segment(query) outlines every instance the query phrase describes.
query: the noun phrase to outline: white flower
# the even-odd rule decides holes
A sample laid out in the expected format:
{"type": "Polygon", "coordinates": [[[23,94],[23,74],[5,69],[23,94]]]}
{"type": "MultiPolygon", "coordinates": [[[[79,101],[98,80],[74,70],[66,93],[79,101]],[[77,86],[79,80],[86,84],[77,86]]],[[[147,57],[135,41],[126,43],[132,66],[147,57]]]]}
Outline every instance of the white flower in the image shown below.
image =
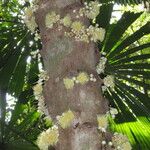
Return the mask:
{"type": "Polygon", "coordinates": [[[111,141],[109,141],[108,144],[110,146],[112,146],[113,145],[111,141]]]}
{"type": "Polygon", "coordinates": [[[103,52],[100,54],[105,55],[106,55],[106,52],[103,52]]]}
{"type": "Polygon", "coordinates": [[[78,79],[79,83],[83,85],[83,84],[87,83],[90,79],[89,80],[89,75],[85,72],[80,72],[78,76],[77,77],[77,81],[78,79]]]}
{"type": "Polygon", "coordinates": [[[83,23],[79,21],[76,21],[72,23],[71,27],[73,32],[76,33],[76,32],[79,33],[82,29],[83,31],[85,27],[84,27],[83,23]]]}
{"type": "Polygon", "coordinates": [[[37,41],[42,38],[40,36],[36,31],[35,35],[34,40],[37,41]]]}
{"type": "Polygon", "coordinates": [[[98,74],[104,73],[104,71],[106,66],[107,58],[105,57],[101,57],[97,66],[96,65],[96,70],[98,74]]]}
{"type": "Polygon", "coordinates": [[[73,89],[74,85],[74,80],[66,77],[66,78],[63,79],[63,83],[64,83],[66,89],[73,89]]]}
{"type": "Polygon", "coordinates": [[[97,118],[98,124],[98,128],[103,131],[105,131],[108,125],[108,121],[107,116],[106,114],[100,114],[102,115],[98,115],[97,118]]]}
{"type": "Polygon", "coordinates": [[[112,142],[115,147],[116,148],[122,150],[131,150],[132,148],[127,137],[124,135],[117,133],[116,132],[112,138],[112,142]]]}
{"type": "Polygon", "coordinates": [[[114,76],[110,75],[106,76],[103,80],[104,84],[106,87],[111,87],[109,88],[114,89],[115,84],[114,81],[114,76]]]}
{"type": "Polygon", "coordinates": [[[39,50],[35,50],[37,51],[33,51],[30,53],[33,58],[37,58],[36,57],[39,52],[39,50]]]}
{"type": "Polygon", "coordinates": [[[39,75],[38,75],[41,80],[46,81],[50,78],[49,77],[47,71],[41,70],[39,75]]]}
{"type": "Polygon", "coordinates": [[[68,15],[64,17],[61,21],[62,24],[67,27],[70,27],[71,23],[72,23],[70,15],[68,15]]]}
{"type": "Polygon", "coordinates": [[[42,95],[43,88],[41,83],[37,83],[39,84],[36,84],[33,88],[34,95],[36,100],[38,100],[38,112],[40,112],[42,114],[49,115],[48,110],[45,105],[44,97],[42,95]]]}
{"type": "Polygon", "coordinates": [[[96,82],[98,80],[95,78],[93,78],[93,82],[96,82]]]}
{"type": "Polygon", "coordinates": [[[92,73],[91,75],[90,73],[90,81],[96,82],[97,80],[92,73]]]}
{"type": "Polygon", "coordinates": [[[76,81],[76,77],[73,77],[72,80],[75,81],[76,81]]]}
{"type": "Polygon", "coordinates": [[[64,129],[70,126],[74,119],[75,118],[74,113],[70,110],[66,112],[65,112],[60,116],[57,117],[58,121],[58,122],[63,129],[64,129]]]}
{"type": "Polygon", "coordinates": [[[117,115],[118,114],[118,110],[116,108],[112,108],[111,106],[110,110],[110,114],[113,115],[117,115]]]}
{"type": "Polygon", "coordinates": [[[44,98],[41,94],[41,96],[37,96],[36,98],[38,101],[38,112],[42,113],[40,114],[46,114],[44,115],[49,116],[49,113],[47,108],[45,104],[44,98]]]}
{"type": "Polygon", "coordinates": [[[55,126],[47,130],[42,132],[39,136],[37,140],[37,144],[40,149],[41,150],[48,150],[49,146],[53,146],[56,145],[57,141],[58,142],[59,133],[58,128],[59,127],[55,126]]]}
{"type": "Polygon", "coordinates": [[[26,8],[26,10],[24,12],[24,21],[29,30],[31,30],[31,32],[34,32],[37,27],[38,27],[35,21],[35,17],[33,13],[33,11],[31,7],[30,7],[26,8]]]}
{"type": "Polygon", "coordinates": [[[88,29],[87,28],[87,33],[90,37],[91,35],[91,41],[97,42],[99,40],[102,42],[104,40],[105,34],[105,29],[101,28],[95,26],[95,27],[91,25],[90,25],[88,29]]]}
{"type": "Polygon", "coordinates": [[[37,84],[33,87],[34,95],[37,96],[38,96],[42,94],[43,89],[41,84],[37,84]]]}
{"type": "Polygon", "coordinates": [[[106,145],[106,141],[102,141],[102,145],[106,145]]]}
{"type": "Polygon", "coordinates": [[[71,30],[73,34],[73,36],[74,36],[76,41],[81,41],[89,43],[87,42],[89,42],[89,38],[86,32],[85,27],[81,21],[74,21],[71,26],[71,30]]]}
{"type": "Polygon", "coordinates": [[[89,3],[84,3],[85,7],[80,9],[79,11],[79,15],[82,16],[84,15],[90,19],[92,19],[92,20],[96,18],[98,15],[100,11],[100,5],[98,1],[92,1],[88,4],[89,3]]]}
{"type": "Polygon", "coordinates": [[[24,17],[28,20],[30,20],[33,16],[33,12],[31,7],[27,7],[24,12],[24,17]]]}
{"type": "Polygon", "coordinates": [[[59,21],[60,19],[60,15],[58,15],[53,11],[49,13],[46,15],[45,23],[46,27],[51,28],[53,28],[53,25],[59,21]]]}
{"type": "Polygon", "coordinates": [[[95,76],[92,74],[90,74],[90,78],[93,78],[95,76]]]}
{"type": "Polygon", "coordinates": [[[104,93],[107,89],[107,87],[106,86],[102,86],[102,92],[104,93]]]}

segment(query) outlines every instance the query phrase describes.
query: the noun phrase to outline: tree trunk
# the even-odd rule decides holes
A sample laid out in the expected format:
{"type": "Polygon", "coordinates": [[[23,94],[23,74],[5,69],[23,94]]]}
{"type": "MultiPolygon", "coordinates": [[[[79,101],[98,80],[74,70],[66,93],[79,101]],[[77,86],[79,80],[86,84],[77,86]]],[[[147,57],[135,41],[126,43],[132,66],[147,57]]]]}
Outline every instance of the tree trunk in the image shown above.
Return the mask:
{"type": "MultiPolygon", "coordinates": [[[[102,140],[105,140],[102,134],[98,132],[97,115],[100,114],[105,114],[108,110],[108,104],[104,99],[101,92],[101,80],[97,74],[95,67],[99,59],[97,46],[92,42],[88,43],[76,41],[74,38],[69,38],[64,35],[66,29],[58,30],[57,24],[53,29],[46,28],[45,23],[45,16],[49,11],[53,10],[63,16],[70,14],[72,18],[76,18],[75,17],[73,10],[81,8],[82,4],[80,0],[40,0],[40,7],[36,14],[36,20],[38,24],[40,32],[43,47],[42,52],[42,57],[44,62],[45,68],[48,72],[49,78],[44,87],[44,95],[49,112],[52,118],[55,119],[57,115],[60,115],[64,112],[70,109],[75,113],[76,119],[73,126],[69,128],[65,129],[60,129],[59,141],[55,148],[57,150],[97,150],[106,149],[101,145],[102,140]],[[63,78],[71,76],[75,76],[81,71],[85,72],[89,74],[93,74],[96,78],[98,82],[89,82],[83,85],[76,84],[73,89],[66,90],[63,82],[63,78]]],[[[85,18],[81,18],[85,25],[89,25],[89,21],[85,18]]]]}

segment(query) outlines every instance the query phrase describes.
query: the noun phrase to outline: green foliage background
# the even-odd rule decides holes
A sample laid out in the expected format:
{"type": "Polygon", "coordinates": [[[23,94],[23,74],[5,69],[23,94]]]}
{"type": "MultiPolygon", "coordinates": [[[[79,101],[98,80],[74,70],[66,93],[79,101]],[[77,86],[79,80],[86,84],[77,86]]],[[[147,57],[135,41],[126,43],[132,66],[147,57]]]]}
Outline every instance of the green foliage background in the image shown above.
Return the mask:
{"type": "MultiPolygon", "coordinates": [[[[107,74],[115,76],[115,90],[108,89],[103,95],[110,101],[111,106],[118,109],[119,113],[114,120],[110,117],[110,129],[114,131],[121,132],[128,136],[132,145],[134,150],[149,150],[150,148],[150,89],[150,17],[150,13],[142,12],[138,13],[128,12],[124,12],[120,20],[112,23],[110,21],[112,17],[114,3],[110,3],[110,0],[102,0],[103,4],[100,9],[100,13],[96,20],[97,23],[102,27],[106,29],[106,36],[103,43],[98,43],[100,52],[106,52],[108,61],[106,66],[105,73],[102,77],[107,74]]],[[[23,150],[23,149],[30,150],[38,149],[35,143],[38,134],[43,130],[51,126],[51,123],[44,120],[37,111],[37,102],[34,98],[32,88],[38,79],[38,71],[39,73],[38,65],[40,60],[31,57],[31,52],[41,49],[41,45],[40,41],[34,41],[34,35],[30,32],[22,21],[22,9],[29,6],[28,2],[21,4],[16,0],[1,0],[0,3],[0,109],[1,113],[0,122],[0,149],[23,150]],[[8,113],[6,99],[6,93],[13,95],[17,100],[15,107],[11,112],[12,114],[9,122],[7,121],[8,113]],[[27,63],[29,56],[31,60],[27,63]]],[[[142,2],[141,0],[116,0],[113,2],[124,5],[138,4],[142,2]]]]}

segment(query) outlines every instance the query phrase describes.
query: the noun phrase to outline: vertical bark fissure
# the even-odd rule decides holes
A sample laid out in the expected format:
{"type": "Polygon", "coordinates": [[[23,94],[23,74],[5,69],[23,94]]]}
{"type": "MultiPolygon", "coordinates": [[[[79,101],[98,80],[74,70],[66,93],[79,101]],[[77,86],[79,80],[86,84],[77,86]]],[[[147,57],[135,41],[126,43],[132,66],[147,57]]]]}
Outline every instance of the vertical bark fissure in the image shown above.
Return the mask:
{"type": "MultiPolygon", "coordinates": [[[[44,87],[44,95],[49,112],[52,118],[55,119],[57,115],[60,115],[64,112],[69,109],[75,112],[76,119],[73,126],[64,130],[60,129],[59,143],[56,146],[56,150],[98,150],[103,149],[101,146],[101,142],[103,139],[102,135],[98,133],[97,126],[97,114],[105,114],[108,110],[108,106],[102,95],[100,88],[101,84],[101,81],[98,75],[97,75],[95,66],[98,61],[97,52],[98,51],[96,45],[92,42],[88,43],[76,41],[74,38],[69,38],[64,35],[66,29],[64,28],[60,31],[58,30],[57,25],[52,29],[47,29],[45,25],[45,17],[47,13],[51,10],[58,12],[62,16],[69,14],[73,17],[73,9],[79,9],[82,5],[80,0],[40,0],[40,7],[36,14],[36,19],[39,26],[43,48],[41,52],[43,58],[44,64],[49,76],[49,79],[46,83],[44,87]],[[83,85],[76,84],[73,89],[66,89],[63,83],[63,78],[77,75],[81,70],[89,74],[94,74],[98,82],[89,82],[83,85]]],[[[89,24],[88,20],[85,17],[82,21],[87,25],[89,24]]]]}

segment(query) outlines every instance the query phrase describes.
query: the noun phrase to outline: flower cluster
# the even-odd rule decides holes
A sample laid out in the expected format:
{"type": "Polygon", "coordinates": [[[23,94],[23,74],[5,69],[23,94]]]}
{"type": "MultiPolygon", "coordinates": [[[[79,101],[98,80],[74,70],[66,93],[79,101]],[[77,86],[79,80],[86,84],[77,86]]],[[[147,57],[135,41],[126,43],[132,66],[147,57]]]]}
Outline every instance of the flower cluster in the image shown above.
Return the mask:
{"type": "Polygon", "coordinates": [[[97,80],[92,73],[91,75],[90,73],[90,81],[96,82],[97,80]]]}
{"type": "Polygon", "coordinates": [[[46,113],[47,115],[47,110],[45,106],[44,98],[42,94],[43,88],[42,89],[42,85],[43,84],[39,83],[37,84],[33,87],[33,89],[34,95],[36,100],[38,100],[38,110],[41,114],[45,114],[46,113]]]}
{"type": "Polygon", "coordinates": [[[101,114],[103,115],[98,115],[97,118],[98,123],[98,127],[102,132],[106,132],[106,129],[108,125],[108,121],[107,116],[106,114],[101,114]]]}
{"type": "Polygon", "coordinates": [[[76,41],[83,41],[88,43],[89,42],[89,38],[87,33],[86,30],[86,29],[82,22],[78,21],[74,21],[71,26],[71,30],[70,35],[75,37],[76,41]]]}
{"type": "Polygon", "coordinates": [[[64,25],[66,27],[70,27],[72,23],[72,21],[70,15],[69,14],[67,15],[62,19],[61,18],[60,23],[64,25]]]}
{"type": "Polygon", "coordinates": [[[51,12],[46,15],[45,24],[47,28],[53,28],[54,24],[58,22],[60,19],[60,15],[57,14],[53,11],[51,12]]]}
{"type": "Polygon", "coordinates": [[[49,77],[46,71],[42,70],[41,70],[39,75],[38,76],[39,78],[38,83],[41,83],[43,81],[48,81],[49,77]]]}
{"type": "Polygon", "coordinates": [[[118,114],[118,110],[116,108],[112,108],[112,106],[109,111],[113,119],[114,118],[116,117],[114,116],[118,114]]]}
{"type": "Polygon", "coordinates": [[[70,110],[66,112],[64,112],[61,116],[57,116],[57,119],[60,126],[64,129],[70,126],[72,123],[75,117],[73,112],[70,110]]]}
{"type": "MultiPolygon", "coordinates": [[[[74,37],[76,41],[80,41],[89,43],[91,41],[97,42],[98,40],[102,42],[104,39],[105,34],[105,30],[102,28],[98,27],[98,24],[96,24],[96,26],[89,25],[91,26],[87,27],[81,21],[77,20],[72,20],[71,16],[68,14],[62,18],[61,18],[59,14],[57,14],[53,11],[49,13],[46,16],[45,20],[45,24],[47,28],[53,28],[54,24],[58,23],[58,30],[61,30],[62,28],[62,24],[65,28],[66,27],[70,29],[64,34],[69,37],[74,37]]],[[[94,19],[99,13],[99,8],[100,6],[98,2],[97,1],[93,2],[93,1],[89,3],[90,4],[85,3],[85,7],[80,9],[79,11],[79,15],[82,16],[84,15],[90,19],[94,19]]],[[[75,12],[77,11],[75,10],[74,10],[75,12]]],[[[76,17],[79,18],[79,17],[80,16],[76,17]]]]}
{"type": "Polygon", "coordinates": [[[88,29],[87,30],[87,34],[91,37],[91,41],[97,42],[98,40],[102,42],[104,40],[105,34],[105,29],[101,28],[98,27],[98,25],[94,26],[90,25],[88,29]]]}
{"type": "Polygon", "coordinates": [[[32,58],[37,58],[35,57],[39,54],[39,50],[35,50],[37,51],[33,51],[29,54],[31,54],[32,58]]]}
{"type": "Polygon", "coordinates": [[[34,40],[37,41],[41,39],[41,38],[37,31],[36,31],[34,35],[35,35],[34,40]]]}
{"type": "Polygon", "coordinates": [[[74,80],[69,78],[64,78],[63,81],[66,88],[67,89],[72,89],[74,86],[74,80]]]}
{"type": "Polygon", "coordinates": [[[88,75],[86,72],[80,72],[77,77],[67,78],[67,77],[63,79],[63,82],[67,90],[68,89],[73,89],[73,88],[76,82],[77,85],[78,84],[84,85],[85,84],[90,81],[95,82],[96,82],[96,79],[93,74],[88,75]]]}
{"type": "Polygon", "coordinates": [[[92,1],[88,3],[86,1],[84,4],[84,8],[81,8],[79,11],[80,16],[84,16],[84,15],[88,18],[93,20],[94,19],[99,15],[100,9],[100,5],[98,1],[92,1]]]}
{"type": "Polygon", "coordinates": [[[40,1],[38,0],[32,0],[32,2],[30,4],[34,12],[36,12],[39,7],[38,2],[40,1]]]}
{"type": "Polygon", "coordinates": [[[31,32],[34,32],[37,27],[38,27],[35,21],[35,17],[33,13],[33,11],[31,7],[30,7],[26,8],[26,10],[24,12],[24,21],[26,25],[31,32]]]}
{"type": "Polygon", "coordinates": [[[132,148],[127,137],[124,135],[117,133],[116,132],[112,138],[112,142],[116,149],[119,150],[131,150],[132,148]]]}
{"type": "Polygon", "coordinates": [[[35,98],[38,99],[40,95],[41,97],[42,94],[42,89],[43,91],[42,84],[40,83],[38,84],[36,84],[33,88],[35,98]]]}
{"type": "Polygon", "coordinates": [[[53,127],[47,130],[42,132],[38,137],[37,142],[37,144],[40,149],[41,150],[48,150],[49,146],[53,146],[58,142],[59,134],[58,127],[57,126],[53,126],[53,127]]]}
{"type": "Polygon", "coordinates": [[[83,85],[84,84],[88,82],[89,80],[89,75],[85,72],[80,72],[78,76],[77,77],[77,81],[81,84],[83,85]]]}
{"type": "Polygon", "coordinates": [[[103,140],[101,143],[103,147],[104,145],[107,150],[108,147],[108,150],[110,146],[111,148],[113,145],[114,144],[110,141],[103,140]]]}
{"type": "MultiPolygon", "coordinates": [[[[89,43],[89,41],[92,41],[97,42],[99,40],[102,42],[104,39],[105,34],[105,30],[103,28],[99,28],[97,23],[96,26],[94,26],[90,25],[89,27],[85,27],[82,22],[78,21],[73,21],[71,27],[71,32],[73,33],[69,33],[65,35],[72,36],[74,36],[77,41],[81,41],[89,43]]],[[[79,10],[79,15],[75,17],[77,18],[84,16],[85,16],[90,19],[94,20],[98,15],[100,10],[100,5],[98,1],[92,1],[88,3],[86,2],[84,3],[84,7],[79,10]]],[[[76,10],[72,11],[75,13],[76,13],[76,10]]]]}
{"type": "Polygon", "coordinates": [[[96,70],[98,74],[104,73],[105,68],[107,60],[107,58],[105,57],[101,57],[97,66],[96,65],[96,70]]]}
{"type": "Polygon", "coordinates": [[[114,89],[115,84],[114,81],[114,76],[112,75],[107,75],[104,79],[103,78],[104,86],[108,87],[106,88],[111,87],[109,88],[114,89]]]}
{"type": "MultiPolygon", "coordinates": [[[[39,1],[40,0],[32,0],[32,4],[37,4],[39,1]]],[[[29,1],[30,0],[28,0],[28,1],[29,1]]]]}
{"type": "Polygon", "coordinates": [[[95,25],[97,26],[94,26],[90,25],[89,27],[85,27],[81,21],[74,21],[71,26],[71,32],[67,33],[66,34],[66,35],[71,37],[75,37],[76,41],[81,41],[89,43],[91,41],[97,42],[98,40],[102,42],[104,40],[105,34],[105,29],[101,28],[98,27],[98,24],[95,25]]]}
{"type": "Polygon", "coordinates": [[[45,81],[49,79],[48,74],[47,76],[47,72],[42,70],[38,76],[39,76],[39,79],[37,83],[33,88],[34,95],[36,100],[38,100],[38,111],[42,114],[49,115],[48,112],[48,110],[46,108],[43,95],[42,94],[43,90],[42,83],[43,85],[43,81],[45,81]]]}

